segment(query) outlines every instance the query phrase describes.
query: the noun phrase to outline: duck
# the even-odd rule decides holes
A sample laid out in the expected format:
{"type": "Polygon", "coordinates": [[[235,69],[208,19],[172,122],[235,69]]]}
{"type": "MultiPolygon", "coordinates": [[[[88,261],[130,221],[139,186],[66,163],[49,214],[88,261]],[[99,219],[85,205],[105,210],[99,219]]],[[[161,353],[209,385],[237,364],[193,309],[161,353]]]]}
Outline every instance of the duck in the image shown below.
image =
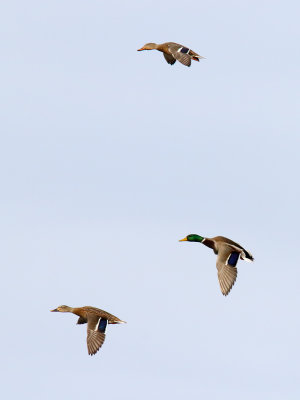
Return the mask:
{"type": "Polygon", "coordinates": [[[195,234],[190,234],[178,241],[199,242],[212,249],[217,256],[217,260],[216,264],[218,272],[218,278],[222,294],[227,296],[232,288],[237,278],[237,268],[236,266],[239,259],[250,262],[255,261],[251,253],[239,244],[223,236],[217,236],[212,238],[208,238],[195,234]]]}
{"type": "Polygon", "coordinates": [[[150,50],[154,49],[163,52],[164,57],[168,64],[172,65],[175,64],[176,60],[186,66],[191,67],[191,60],[199,61],[205,58],[196,53],[192,50],[180,44],[172,42],[167,42],[160,44],[152,43],[148,43],[136,51],[150,50]]]}
{"type": "Polygon", "coordinates": [[[105,333],[107,324],[116,324],[127,323],[121,320],[117,317],[103,310],[99,309],[95,307],[87,306],[75,308],[70,307],[65,305],[62,305],[50,311],[52,312],[67,312],[75,314],[79,317],[77,324],[83,324],[87,323],[87,344],[88,354],[92,355],[96,354],[103,344],[105,340],[105,333]]]}

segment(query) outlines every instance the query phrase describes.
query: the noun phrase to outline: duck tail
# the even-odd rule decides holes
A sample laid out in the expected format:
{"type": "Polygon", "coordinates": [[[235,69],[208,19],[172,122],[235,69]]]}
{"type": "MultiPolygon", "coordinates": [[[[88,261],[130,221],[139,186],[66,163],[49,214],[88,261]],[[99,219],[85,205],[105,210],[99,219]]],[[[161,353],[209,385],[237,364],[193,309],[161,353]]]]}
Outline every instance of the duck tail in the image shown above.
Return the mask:
{"type": "Polygon", "coordinates": [[[119,324],[128,323],[125,321],[121,320],[117,319],[119,320],[115,320],[108,322],[111,324],[119,324]]]}
{"type": "Polygon", "coordinates": [[[205,57],[199,55],[195,56],[195,55],[191,58],[194,60],[199,62],[201,58],[202,59],[205,59],[205,57]]]}
{"type": "Polygon", "coordinates": [[[244,249],[243,254],[241,256],[242,259],[246,261],[250,262],[254,261],[254,258],[250,252],[244,249]]]}

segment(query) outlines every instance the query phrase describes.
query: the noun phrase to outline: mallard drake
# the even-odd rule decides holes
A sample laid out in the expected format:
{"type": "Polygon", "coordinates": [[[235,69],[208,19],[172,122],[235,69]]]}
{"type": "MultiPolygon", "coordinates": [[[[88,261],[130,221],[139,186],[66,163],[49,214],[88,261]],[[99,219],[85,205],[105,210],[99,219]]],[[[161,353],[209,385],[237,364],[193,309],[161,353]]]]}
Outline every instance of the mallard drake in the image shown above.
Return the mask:
{"type": "Polygon", "coordinates": [[[69,312],[79,316],[77,324],[83,324],[87,323],[87,342],[88,354],[92,355],[96,354],[99,349],[103,344],[105,339],[105,333],[107,324],[118,324],[126,322],[121,320],[115,316],[107,312],[97,308],[89,306],[87,306],[76,308],[69,307],[65,305],[61,305],[55,309],[51,310],[51,312],[69,312]]]}
{"type": "Polygon", "coordinates": [[[226,296],[229,293],[235,282],[237,277],[237,270],[236,266],[240,257],[243,260],[250,262],[254,260],[254,259],[250,252],[246,250],[239,244],[223,236],[219,236],[211,238],[207,238],[200,236],[196,234],[191,234],[182,239],[178,241],[199,242],[203,244],[212,249],[213,249],[214,253],[218,255],[216,264],[218,272],[218,277],[222,294],[226,296]]]}
{"type": "Polygon", "coordinates": [[[165,59],[169,64],[173,65],[177,60],[183,64],[189,67],[191,66],[191,60],[199,61],[199,60],[204,58],[185,46],[172,42],[167,42],[162,44],[148,43],[141,48],[136,51],[151,50],[155,49],[162,52],[163,52],[165,59]]]}

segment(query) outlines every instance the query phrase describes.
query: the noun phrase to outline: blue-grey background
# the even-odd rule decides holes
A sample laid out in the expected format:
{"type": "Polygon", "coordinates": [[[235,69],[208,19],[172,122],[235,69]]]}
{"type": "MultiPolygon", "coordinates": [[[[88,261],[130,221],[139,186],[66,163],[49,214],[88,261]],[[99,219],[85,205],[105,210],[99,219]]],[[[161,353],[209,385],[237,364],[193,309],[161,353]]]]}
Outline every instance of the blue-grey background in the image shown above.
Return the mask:
{"type": "Polygon", "coordinates": [[[9,0],[0,5],[1,102],[0,107],[1,129],[1,333],[2,395],[7,399],[71,399],[95,398],[136,400],[143,399],[299,399],[299,263],[298,259],[299,157],[299,80],[300,52],[299,3],[295,1],[145,1],[9,0]],[[206,246],[177,242],[189,232],[208,236],[225,235],[239,242],[254,254],[254,264],[240,262],[238,279],[229,297],[222,297],[219,287],[214,254],[206,246]],[[106,310],[127,321],[127,325],[109,326],[106,343],[96,356],[88,357],[86,346],[86,326],[75,326],[76,318],[70,314],[51,314],[49,310],[61,304],[75,306],[92,305],[106,310]],[[182,64],[168,65],[159,52],[137,52],[143,43],[174,41],[190,47],[207,59],[186,68],[182,64]]]}

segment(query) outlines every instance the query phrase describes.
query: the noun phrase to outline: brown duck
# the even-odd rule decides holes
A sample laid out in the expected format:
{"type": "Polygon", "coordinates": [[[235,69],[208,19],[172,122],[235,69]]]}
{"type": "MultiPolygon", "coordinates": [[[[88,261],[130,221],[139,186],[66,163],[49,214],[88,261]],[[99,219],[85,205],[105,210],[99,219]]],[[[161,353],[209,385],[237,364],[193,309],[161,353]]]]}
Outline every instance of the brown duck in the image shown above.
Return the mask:
{"type": "Polygon", "coordinates": [[[87,323],[87,342],[88,354],[92,355],[96,354],[99,349],[103,344],[105,339],[105,333],[107,324],[118,324],[126,322],[121,320],[115,316],[107,312],[97,308],[89,306],[87,306],[76,308],[69,307],[65,305],[62,305],[50,311],[55,312],[69,312],[79,316],[77,324],[83,324],[87,323]]]}
{"type": "Polygon", "coordinates": [[[190,67],[191,63],[191,60],[199,61],[204,58],[185,46],[172,42],[168,42],[161,44],[149,43],[145,44],[142,48],[138,49],[138,51],[147,50],[151,50],[155,49],[162,52],[167,62],[172,65],[177,61],[178,61],[186,66],[190,67]]]}
{"type": "Polygon", "coordinates": [[[196,234],[191,234],[180,240],[181,241],[198,242],[203,244],[212,249],[213,249],[214,253],[218,255],[217,259],[217,263],[218,277],[222,294],[226,296],[229,293],[235,282],[237,277],[237,270],[236,266],[239,258],[246,261],[253,261],[254,259],[250,252],[246,250],[239,244],[223,236],[219,236],[211,238],[207,238],[200,236],[196,234]]]}

